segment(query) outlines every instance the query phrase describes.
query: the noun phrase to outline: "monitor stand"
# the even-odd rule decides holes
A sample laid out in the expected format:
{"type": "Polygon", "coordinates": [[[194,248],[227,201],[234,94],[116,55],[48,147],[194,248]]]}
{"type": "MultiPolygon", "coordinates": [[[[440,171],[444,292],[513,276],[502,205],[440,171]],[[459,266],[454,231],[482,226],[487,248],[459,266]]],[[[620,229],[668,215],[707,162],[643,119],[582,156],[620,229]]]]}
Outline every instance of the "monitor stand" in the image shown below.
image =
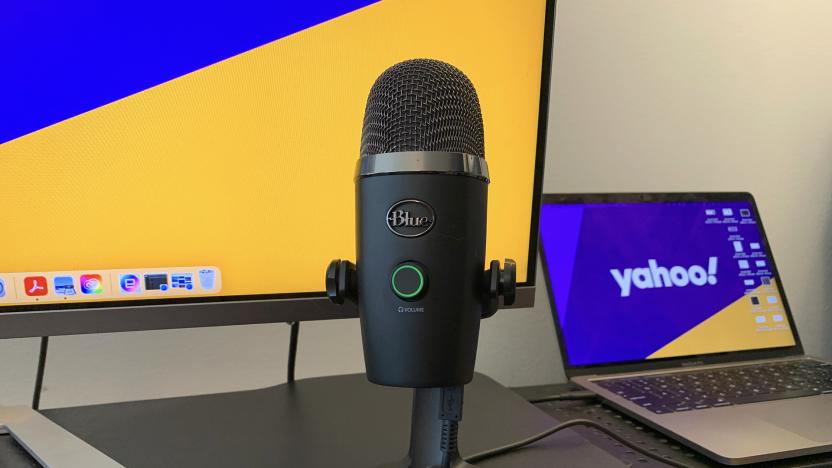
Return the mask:
{"type": "MultiPolygon", "coordinates": [[[[400,459],[407,453],[413,406],[413,390],[378,386],[368,382],[364,374],[299,379],[293,383],[247,391],[42,410],[44,416],[118,462],[131,468],[155,468],[162,465],[180,468],[225,468],[231,466],[255,468],[291,467],[295,468],[370,467],[400,459]]],[[[523,439],[553,426],[558,422],[515,393],[482,374],[475,374],[473,382],[465,387],[465,410],[459,433],[459,450],[466,456],[523,439]]],[[[567,466],[571,468],[623,467],[621,462],[571,430],[565,430],[528,447],[481,463],[494,468],[567,466]]],[[[71,466],[95,466],[86,462],[71,466]]]]}

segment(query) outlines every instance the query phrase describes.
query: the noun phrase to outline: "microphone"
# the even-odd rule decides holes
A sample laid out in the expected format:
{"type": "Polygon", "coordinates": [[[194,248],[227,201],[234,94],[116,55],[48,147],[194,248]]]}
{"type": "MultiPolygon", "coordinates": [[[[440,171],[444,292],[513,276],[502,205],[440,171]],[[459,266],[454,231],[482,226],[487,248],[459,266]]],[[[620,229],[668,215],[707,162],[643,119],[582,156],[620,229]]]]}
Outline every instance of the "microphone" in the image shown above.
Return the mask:
{"type": "Polygon", "coordinates": [[[490,290],[491,272],[484,277],[488,168],[485,158],[483,123],[478,96],[470,80],[456,67],[436,60],[419,59],[402,62],[387,69],[372,86],[366,105],[356,181],[357,233],[357,273],[352,273],[349,265],[339,265],[344,272],[342,293],[334,298],[338,303],[347,298],[347,282],[358,303],[368,380],[381,385],[424,388],[463,385],[472,380],[481,317],[496,312],[496,296],[504,289],[513,303],[513,281],[500,281],[514,276],[514,262],[506,262],[507,274],[496,274],[498,291],[490,290]]]}
{"type": "Polygon", "coordinates": [[[516,264],[507,258],[502,269],[496,260],[485,270],[487,192],[490,176],[485,158],[483,122],[478,96],[471,81],[456,67],[438,60],[416,59],[396,64],[382,73],[371,88],[365,109],[360,154],[356,172],[357,244],[356,266],[345,260],[333,260],[327,272],[327,295],[338,304],[350,299],[358,304],[367,376],[371,382],[382,385],[437,390],[414,400],[414,431],[411,442],[411,460],[415,460],[416,419],[422,417],[417,407],[437,405],[423,417],[436,420],[440,411],[452,421],[461,419],[462,386],[472,381],[481,319],[496,313],[500,298],[508,306],[515,300],[516,264]]]}

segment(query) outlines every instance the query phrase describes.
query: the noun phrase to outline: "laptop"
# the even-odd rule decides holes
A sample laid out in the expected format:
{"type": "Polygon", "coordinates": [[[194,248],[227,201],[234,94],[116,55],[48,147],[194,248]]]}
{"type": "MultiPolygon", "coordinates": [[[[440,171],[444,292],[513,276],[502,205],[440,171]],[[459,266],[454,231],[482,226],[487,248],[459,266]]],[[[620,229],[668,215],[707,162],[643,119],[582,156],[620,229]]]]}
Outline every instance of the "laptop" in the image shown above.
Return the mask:
{"type": "Polygon", "coordinates": [[[721,463],[739,465],[832,451],[832,363],[805,355],[753,196],[747,193],[652,193],[648,194],[576,194],[544,195],[540,215],[540,235],[544,269],[566,374],[573,381],[620,410],[721,463]]]}

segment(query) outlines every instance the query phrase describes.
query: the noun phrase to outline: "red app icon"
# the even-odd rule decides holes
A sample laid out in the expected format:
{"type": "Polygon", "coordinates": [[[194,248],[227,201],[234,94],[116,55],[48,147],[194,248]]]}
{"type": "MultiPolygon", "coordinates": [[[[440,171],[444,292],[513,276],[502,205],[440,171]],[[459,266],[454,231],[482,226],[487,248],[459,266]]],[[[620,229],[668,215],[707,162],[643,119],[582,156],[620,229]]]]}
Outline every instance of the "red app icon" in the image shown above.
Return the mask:
{"type": "Polygon", "coordinates": [[[31,297],[44,296],[48,294],[48,287],[46,278],[42,276],[35,276],[31,277],[24,277],[24,286],[26,295],[31,297]]]}

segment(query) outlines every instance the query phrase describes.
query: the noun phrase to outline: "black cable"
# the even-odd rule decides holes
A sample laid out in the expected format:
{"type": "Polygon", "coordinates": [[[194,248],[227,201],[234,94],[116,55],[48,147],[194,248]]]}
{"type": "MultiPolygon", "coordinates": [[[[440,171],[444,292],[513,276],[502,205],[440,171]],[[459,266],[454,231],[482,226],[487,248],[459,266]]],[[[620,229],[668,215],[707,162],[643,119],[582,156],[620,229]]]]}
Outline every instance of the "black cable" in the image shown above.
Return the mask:
{"type": "Polygon", "coordinates": [[[458,448],[458,437],[459,421],[447,420],[443,420],[442,423],[440,447],[443,453],[442,466],[453,466],[454,458],[459,457],[458,448]]]}
{"type": "Polygon", "coordinates": [[[295,369],[297,353],[299,330],[299,322],[295,321],[293,322],[289,322],[290,328],[290,336],[287,369],[287,383],[293,383],[295,380],[295,369]]]}
{"type": "Polygon", "coordinates": [[[586,419],[575,419],[567,421],[540,433],[523,440],[500,447],[478,453],[465,458],[468,463],[474,463],[504,454],[519,448],[521,448],[538,441],[564,429],[577,425],[592,427],[604,433],[623,444],[645,456],[677,468],[692,468],[689,466],[671,459],[662,457],[625,439],[611,430],[596,422],[586,419]]]}
{"type": "Polygon", "coordinates": [[[598,398],[595,393],[588,391],[571,391],[563,393],[550,395],[527,400],[531,403],[539,403],[551,401],[581,400],[594,399],[598,398]]]}
{"type": "Polygon", "coordinates": [[[452,387],[445,387],[440,389],[439,408],[439,418],[442,424],[441,433],[440,448],[443,453],[443,462],[442,466],[453,466],[460,456],[458,450],[458,437],[459,423],[462,418],[462,412],[464,393],[464,386],[454,386],[452,387]]]}
{"type": "Polygon", "coordinates": [[[49,336],[41,337],[38,363],[35,380],[32,403],[32,409],[37,410],[39,409],[43,384],[47,354],[48,350],[49,336]]]}

